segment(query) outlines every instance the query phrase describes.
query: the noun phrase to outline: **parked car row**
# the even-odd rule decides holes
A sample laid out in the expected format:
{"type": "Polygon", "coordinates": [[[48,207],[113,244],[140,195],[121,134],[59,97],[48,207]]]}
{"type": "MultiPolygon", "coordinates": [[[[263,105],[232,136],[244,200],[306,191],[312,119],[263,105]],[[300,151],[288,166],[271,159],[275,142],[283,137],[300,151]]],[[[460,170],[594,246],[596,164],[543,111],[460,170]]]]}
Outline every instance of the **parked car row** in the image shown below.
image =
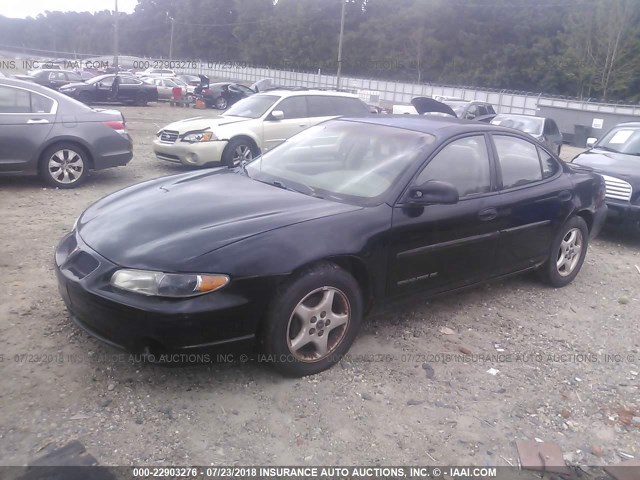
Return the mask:
{"type": "MultiPolygon", "coordinates": [[[[590,151],[565,164],[557,156],[556,145],[545,140],[545,119],[497,115],[492,124],[455,118],[449,113],[425,116],[370,115],[369,106],[354,94],[314,89],[272,89],[239,100],[217,119],[199,117],[175,122],[159,130],[152,146],[157,158],[194,166],[230,166],[166,177],[130,187],[96,202],[83,213],[54,253],[59,290],[75,321],[98,339],[137,353],[184,352],[202,348],[253,344],[268,354],[285,375],[313,375],[334,365],[353,343],[363,316],[375,305],[414,291],[428,296],[465,288],[493,278],[534,270],[554,288],[567,285],[579,274],[591,238],[597,235],[608,213],[636,222],[640,210],[640,180],[634,176],[635,158],[640,156],[640,123],[618,125],[595,144],[590,151]]],[[[93,89],[67,91],[68,96],[28,81],[0,78],[0,173],[14,175],[39,173],[47,183],[65,189],[82,184],[89,170],[127,164],[133,158],[130,135],[120,111],[94,109],[70,97],[112,91],[116,75],[97,76],[93,89]]],[[[136,95],[126,97],[128,84],[157,88],[136,77],[117,77],[119,100],[136,101],[136,95]]]]}

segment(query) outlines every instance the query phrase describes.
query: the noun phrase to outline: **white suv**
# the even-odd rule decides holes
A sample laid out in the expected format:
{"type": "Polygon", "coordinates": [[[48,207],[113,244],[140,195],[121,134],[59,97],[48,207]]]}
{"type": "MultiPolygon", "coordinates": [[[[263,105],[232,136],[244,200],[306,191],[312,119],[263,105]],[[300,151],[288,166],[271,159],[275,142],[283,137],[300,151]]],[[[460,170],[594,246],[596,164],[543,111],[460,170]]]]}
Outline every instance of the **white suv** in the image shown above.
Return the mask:
{"type": "Polygon", "coordinates": [[[333,91],[315,90],[272,90],[242,99],[217,118],[196,117],[172,123],[159,130],[153,142],[153,149],[157,158],[190,166],[215,165],[235,166],[244,160],[250,160],[261,153],[269,150],[304,129],[331,118],[339,116],[369,116],[369,107],[355,95],[333,91]]]}

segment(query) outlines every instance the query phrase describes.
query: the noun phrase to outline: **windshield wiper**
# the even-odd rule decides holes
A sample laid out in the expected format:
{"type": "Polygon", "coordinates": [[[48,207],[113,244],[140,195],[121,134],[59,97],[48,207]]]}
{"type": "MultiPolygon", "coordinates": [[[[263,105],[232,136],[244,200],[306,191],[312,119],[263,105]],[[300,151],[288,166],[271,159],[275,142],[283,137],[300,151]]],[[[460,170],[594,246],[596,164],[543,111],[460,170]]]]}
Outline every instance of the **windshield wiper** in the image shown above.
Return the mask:
{"type": "Polygon", "coordinates": [[[290,191],[304,194],[318,198],[324,198],[317,194],[315,190],[310,186],[302,183],[298,183],[307,189],[307,193],[293,188],[277,180],[270,182],[265,182],[282,189],[290,191]]]}
{"type": "Polygon", "coordinates": [[[604,150],[616,153],[621,153],[621,152],[617,150],[607,146],[599,145],[595,147],[595,148],[604,150]]]}

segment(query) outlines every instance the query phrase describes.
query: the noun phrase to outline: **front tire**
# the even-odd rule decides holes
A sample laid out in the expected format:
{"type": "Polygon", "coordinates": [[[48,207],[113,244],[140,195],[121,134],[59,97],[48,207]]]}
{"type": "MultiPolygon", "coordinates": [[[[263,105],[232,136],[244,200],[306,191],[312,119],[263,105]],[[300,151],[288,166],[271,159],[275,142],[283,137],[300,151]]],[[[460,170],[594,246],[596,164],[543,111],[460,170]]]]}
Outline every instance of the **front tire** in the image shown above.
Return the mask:
{"type": "Polygon", "coordinates": [[[89,105],[91,102],[91,97],[89,93],[87,92],[80,92],[78,96],[78,100],[83,103],[87,105],[89,105]]]}
{"type": "Polygon", "coordinates": [[[42,179],[50,186],[63,189],[67,189],[74,188],[84,183],[88,174],[89,166],[89,155],[81,146],[70,143],[60,143],[47,148],[43,153],[41,159],[39,172],[42,179]]]}
{"type": "Polygon", "coordinates": [[[559,288],[563,287],[572,282],[579,272],[583,264],[587,252],[589,240],[589,232],[585,221],[580,216],[573,216],[560,229],[552,245],[549,260],[540,268],[539,273],[540,277],[547,283],[554,287],[559,288]]]}
{"type": "Polygon", "coordinates": [[[243,138],[237,138],[229,141],[222,154],[222,164],[230,168],[239,166],[242,161],[250,161],[259,154],[257,147],[250,140],[243,138]]]}
{"type": "Polygon", "coordinates": [[[357,282],[350,274],[336,265],[328,262],[314,265],[302,271],[284,284],[278,291],[275,299],[268,309],[264,331],[262,338],[265,350],[275,367],[283,374],[298,377],[316,374],[329,368],[339,361],[348,350],[355,338],[362,320],[363,311],[362,296],[357,282]]]}

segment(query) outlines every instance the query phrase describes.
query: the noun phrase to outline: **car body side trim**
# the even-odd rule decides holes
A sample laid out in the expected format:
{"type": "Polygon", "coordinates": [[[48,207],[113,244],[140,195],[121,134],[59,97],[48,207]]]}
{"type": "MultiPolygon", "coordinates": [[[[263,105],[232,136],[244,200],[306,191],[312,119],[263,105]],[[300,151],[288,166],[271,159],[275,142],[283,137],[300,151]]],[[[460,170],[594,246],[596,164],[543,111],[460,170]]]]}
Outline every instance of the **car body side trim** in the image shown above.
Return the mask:
{"type": "Polygon", "coordinates": [[[485,234],[477,235],[459,239],[438,243],[400,252],[396,256],[397,259],[401,258],[410,257],[446,248],[468,244],[474,243],[491,238],[495,238],[499,236],[499,232],[493,232],[485,234]]]}
{"type": "Polygon", "coordinates": [[[509,233],[527,229],[532,228],[534,228],[546,225],[551,223],[551,220],[542,220],[544,221],[535,222],[527,224],[509,228],[501,230],[500,233],[509,233]]]}

